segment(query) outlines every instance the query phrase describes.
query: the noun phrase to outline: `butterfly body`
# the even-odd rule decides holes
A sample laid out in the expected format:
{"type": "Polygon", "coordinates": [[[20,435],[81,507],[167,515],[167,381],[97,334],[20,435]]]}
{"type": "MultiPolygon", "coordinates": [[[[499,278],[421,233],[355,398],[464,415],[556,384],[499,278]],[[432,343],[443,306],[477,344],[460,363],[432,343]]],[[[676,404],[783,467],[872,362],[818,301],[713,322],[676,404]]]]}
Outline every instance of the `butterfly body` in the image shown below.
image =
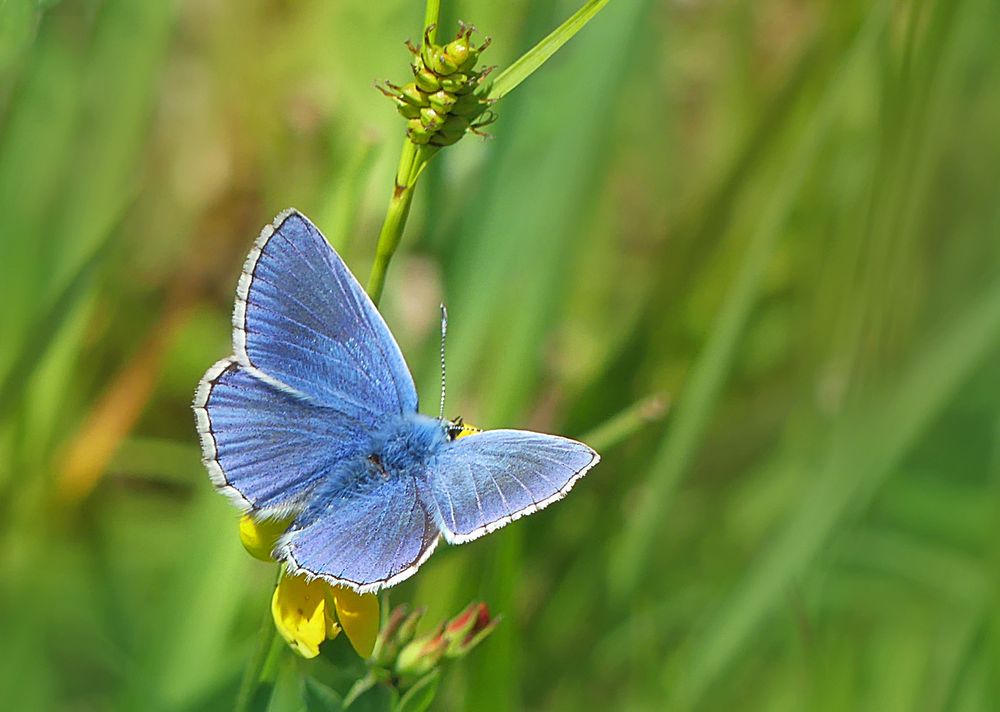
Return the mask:
{"type": "Polygon", "coordinates": [[[565,438],[519,430],[483,431],[417,413],[416,389],[396,342],[370,299],[316,228],[297,211],[286,211],[261,233],[248,256],[239,282],[233,317],[233,354],[210,368],[199,384],[193,405],[205,463],[214,485],[256,518],[292,518],[274,553],[290,569],[366,592],[393,585],[412,575],[433,551],[442,536],[453,545],[470,541],[559,500],[600,458],[585,444],[565,438]]]}
{"type": "Polygon", "coordinates": [[[418,413],[413,413],[391,419],[379,431],[373,439],[373,452],[370,454],[378,459],[385,474],[391,477],[404,475],[419,476],[427,467],[429,462],[448,441],[446,427],[440,421],[418,413]]]}

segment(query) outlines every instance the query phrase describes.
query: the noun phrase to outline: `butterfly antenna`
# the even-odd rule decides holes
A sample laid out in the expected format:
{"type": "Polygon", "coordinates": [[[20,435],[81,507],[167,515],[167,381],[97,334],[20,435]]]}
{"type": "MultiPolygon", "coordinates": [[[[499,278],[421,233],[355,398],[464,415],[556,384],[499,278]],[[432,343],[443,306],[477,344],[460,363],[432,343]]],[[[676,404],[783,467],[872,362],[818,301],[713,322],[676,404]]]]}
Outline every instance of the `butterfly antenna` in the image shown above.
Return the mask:
{"type": "Polygon", "coordinates": [[[441,303],[441,338],[440,355],[441,377],[441,390],[439,420],[444,422],[446,383],[445,350],[445,345],[447,329],[447,311],[445,305],[441,303]]]}

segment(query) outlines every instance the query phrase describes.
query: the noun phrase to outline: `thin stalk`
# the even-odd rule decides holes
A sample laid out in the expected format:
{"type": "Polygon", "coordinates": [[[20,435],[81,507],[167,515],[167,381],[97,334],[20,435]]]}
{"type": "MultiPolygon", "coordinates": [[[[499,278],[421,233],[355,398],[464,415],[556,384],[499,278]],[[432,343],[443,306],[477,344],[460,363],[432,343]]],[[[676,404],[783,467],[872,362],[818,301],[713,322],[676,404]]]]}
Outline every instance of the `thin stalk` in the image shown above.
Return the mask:
{"type": "MultiPolygon", "coordinates": [[[[250,707],[252,701],[261,684],[275,679],[277,661],[283,651],[284,641],[279,635],[273,620],[269,604],[262,622],[257,646],[252,657],[245,668],[234,707],[235,712],[246,712],[250,707]]],[[[275,587],[279,582],[285,566],[279,566],[278,573],[275,582],[275,587]]]]}
{"type": "Polygon", "coordinates": [[[259,640],[253,656],[245,668],[234,708],[235,712],[244,712],[250,709],[250,705],[257,690],[263,681],[267,672],[274,667],[273,662],[276,656],[280,654],[280,647],[283,643],[271,618],[269,609],[261,628],[259,640]]]}
{"type": "Polygon", "coordinates": [[[419,146],[406,139],[404,143],[392,193],[377,243],[376,252],[368,283],[367,290],[374,303],[378,305],[384,288],[385,280],[389,264],[401,240],[410,209],[417,180],[430,157],[436,152],[437,148],[429,146],[419,146]]]}
{"type": "Polygon", "coordinates": [[[657,421],[664,417],[669,407],[669,399],[659,394],[653,394],[634,403],[584,435],[581,440],[599,452],[613,448],[625,441],[644,427],[649,424],[657,421]]]}
{"type": "Polygon", "coordinates": [[[425,35],[433,43],[436,39],[436,33],[439,23],[440,0],[427,0],[425,9],[424,28],[425,35]]]}

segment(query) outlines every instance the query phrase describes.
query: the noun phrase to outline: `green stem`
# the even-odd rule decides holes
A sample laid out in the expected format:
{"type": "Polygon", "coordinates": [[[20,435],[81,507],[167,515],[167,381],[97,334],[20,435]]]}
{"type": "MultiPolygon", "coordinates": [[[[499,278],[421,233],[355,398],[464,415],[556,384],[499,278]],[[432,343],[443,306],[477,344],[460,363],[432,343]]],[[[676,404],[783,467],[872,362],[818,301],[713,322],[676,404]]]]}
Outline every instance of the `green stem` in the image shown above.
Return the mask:
{"type": "Polygon", "coordinates": [[[669,406],[669,400],[663,396],[655,394],[646,397],[636,402],[589,432],[582,437],[583,441],[599,452],[615,447],[629,438],[645,426],[664,417],[669,406]]]}
{"type": "Polygon", "coordinates": [[[387,269],[401,239],[412,201],[413,191],[409,178],[416,158],[417,148],[415,144],[405,139],[395,179],[392,193],[377,243],[376,252],[368,283],[367,290],[374,303],[378,305],[383,291],[387,269]]]}
{"type": "MultiPolygon", "coordinates": [[[[259,640],[253,656],[246,666],[234,707],[235,712],[245,712],[249,709],[257,691],[263,683],[273,682],[276,677],[276,667],[284,648],[284,642],[278,632],[273,620],[270,605],[268,605],[266,614],[264,615],[259,635],[259,640]]],[[[284,571],[284,565],[278,567],[278,572],[275,582],[276,587],[284,571]]]]}
{"type": "Polygon", "coordinates": [[[376,253],[369,279],[367,290],[374,303],[378,305],[384,288],[385,280],[389,264],[401,240],[406,221],[408,217],[417,179],[433,151],[433,147],[418,146],[407,139],[404,143],[393,189],[389,204],[380,233],[376,249],[376,253]]]}
{"type": "Polygon", "coordinates": [[[273,667],[273,660],[281,651],[280,647],[283,643],[272,620],[269,608],[267,614],[264,619],[256,649],[244,672],[234,708],[235,712],[245,712],[249,709],[255,694],[263,681],[268,670],[273,667]]]}
{"type": "Polygon", "coordinates": [[[427,35],[432,43],[436,40],[436,33],[439,23],[440,0],[427,0],[425,9],[424,30],[427,35]]]}

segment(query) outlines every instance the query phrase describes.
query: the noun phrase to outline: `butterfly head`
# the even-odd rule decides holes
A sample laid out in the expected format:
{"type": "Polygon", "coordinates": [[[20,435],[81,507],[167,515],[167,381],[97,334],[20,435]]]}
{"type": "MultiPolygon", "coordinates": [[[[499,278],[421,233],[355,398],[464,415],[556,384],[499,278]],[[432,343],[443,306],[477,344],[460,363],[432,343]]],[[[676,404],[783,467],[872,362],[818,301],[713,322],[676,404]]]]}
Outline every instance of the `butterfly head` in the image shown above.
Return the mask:
{"type": "Polygon", "coordinates": [[[446,423],[446,434],[449,441],[453,441],[459,438],[482,432],[482,430],[474,426],[465,423],[462,417],[460,416],[446,423]]]}

